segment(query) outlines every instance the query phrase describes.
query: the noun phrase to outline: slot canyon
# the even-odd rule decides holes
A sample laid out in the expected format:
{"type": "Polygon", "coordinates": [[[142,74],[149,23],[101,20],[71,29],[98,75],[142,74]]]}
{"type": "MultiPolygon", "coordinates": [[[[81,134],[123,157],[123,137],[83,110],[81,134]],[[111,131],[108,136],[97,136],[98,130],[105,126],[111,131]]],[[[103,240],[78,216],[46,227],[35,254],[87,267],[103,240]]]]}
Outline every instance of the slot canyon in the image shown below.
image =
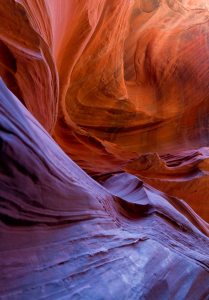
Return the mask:
{"type": "Polygon", "coordinates": [[[0,300],[69,300],[209,300],[209,0],[0,0],[0,300]]]}

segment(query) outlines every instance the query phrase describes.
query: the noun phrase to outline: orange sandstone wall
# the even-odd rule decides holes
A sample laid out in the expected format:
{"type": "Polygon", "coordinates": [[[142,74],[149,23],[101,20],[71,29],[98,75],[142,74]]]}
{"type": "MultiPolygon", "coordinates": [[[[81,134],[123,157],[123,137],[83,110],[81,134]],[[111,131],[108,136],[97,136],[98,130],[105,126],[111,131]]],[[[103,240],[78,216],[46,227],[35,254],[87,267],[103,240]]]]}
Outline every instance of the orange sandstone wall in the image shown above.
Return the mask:
{"type": "Polygon", "coordinates": [[[182,300],[199,299],[209,299],[209,189],[208,90],[208,52],[209,6],[206,1],[166,0],[0,0],[0,77],[0,128],[0,299],[147,299],[151,300],[174,299],[182,300]]]}
{"type": "Polygon", "coordinates": [[[35,0],[2,0],[0,4],[1,21],[0,28],[0,75],[9,88],[53,137],[63,150],[70,157],[84,170],[92,176],[99,176],[106,173],[127,171],[150,179],[149,183],[163,191],[186,200],[202,216],[208,221],[209,217],[205,207],[208,197],[205,187],[207,184],[207,148],[195,165],[197,171],[201,160],[206,166],[196,173],[198,182],[203,180],[198,189],[191,184],[187,185],[191,167],[187,164],[187,154],[182,152],[181,159],[186,166],[184,172],[185,184],[181,181],[183,175],[175,175],[179,189],[170,178],[165,169],[160,171],[164,176],[163,182],[159,175],[158,160],[151,160],[155,170],[148,174],[140,171],[147,168],[141,155],[156,152],[160,155],[170,154],[178,156],[180,151],[184,151],[208,146],[208,62],[208,44],[207,40],[209,19],[209,8],[206,1],[155,1],[125,0],[101,1],[35,0]],[[196,197],[200,197],[201,205],[197,204],[196,197]],[[165,183],[168,178],[169,184],[165,183]]]}
{"type": "Polygon", "coordinates": [[[207,39],[209,10],[206,1],[136,1],[132,0],[96,1],[59,1],[23,0],[19,1],[5,0],[0,3],[3,20],[0,31],[1,43],[1,75],[8,86],[50,133],[67,154],[91,175],[116,171],[133,158],[148,152],[165,153],[174,150],[184,150],[208,145],[208,52],[207,39]]]}
{"type": "Polygon", "coordinates": [[[125,173],[111,176],[99,184],[91,178],[66,155],[39,123],[0,80],[0,235],[1,239],[0,248],[0,291],[1,299],[96,299],[146,299],[153,300],[172,299],[207,299],[209,292],[209,224],[202,219],[183,201],[155,189],[135,176],[125,173]]]}

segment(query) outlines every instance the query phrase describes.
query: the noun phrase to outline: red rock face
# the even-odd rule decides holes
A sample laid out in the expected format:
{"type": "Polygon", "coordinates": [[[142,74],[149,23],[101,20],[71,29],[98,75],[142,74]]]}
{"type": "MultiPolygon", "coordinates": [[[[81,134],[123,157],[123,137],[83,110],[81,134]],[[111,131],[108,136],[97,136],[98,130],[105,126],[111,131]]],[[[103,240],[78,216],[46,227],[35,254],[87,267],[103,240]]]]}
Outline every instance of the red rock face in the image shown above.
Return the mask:
{"type": "Polygon", "coordinates": [[[0,82],[0,122],[1,130],[0,180],[1,184],[0,195],[1,216],[0,229],[1,238],[0,251],[1,280],[0,291],[2,299],[72,299],[108,299],[133,299],[139,296],[142,299],[192,299],[206,299],[209,292],[209,258],[208,254],[209,244],[209,227],[185,202],[156,190],[136,177],[127,173],[112,176],[102,182],[102,186],[92,179],[83,171],[64,153],[43,128],[21,103],[0,82]]]}
{"type": "Polygon", "coordinates": [[[62,1],[62,5],[57,1],[37,1],[33,0],[9,1],[4,0],[1,5],[1,10],[4,20],[1,24],[1,75],[8,86],[43,126],[48,130],[66,153],[86,171],[91,175],[96,175],[117,171],[130,160],[148,152],[168,153],[173,150],[188,150],[208,145],[208,57],[207,36],[209,11],[205,1],[131,1],[114,0],[110,2],[102,0],[97,2],[85,1],[62,1]],[[6,21],[14,10],[11,22],[6,21]]]}
{"type": "MultiPolygon", "coordinates": [[[[122,159],[121,164],[125,163],[123,154],[118,149],[129,151],[127,159],[134,158],[134,152],[141,154],[152,152],[164,153],[174,150],[185,150],[208,145],[208,86],[208,54],[207,41],[208,19],[208,9],[204,3],[177,3],[152,1],[148,2],[134,1],[127,1],[114,6],[115,1],[102,12],[99,23],[87,45],[74,66],[70,79],[66,95],[54,134],[55,138],[65,151],[89,173],[96,172],[104,173],[118,168],[120,161],[111,161],[116,155],[112,150],[102,144],[105,140],[117,149],[117,156],[122,159]],[[66,130],[73,125],[69,121],[73,121],[85,131],[77,135],[74,128],[73,131],[75,136],[73,146],[69,141],[70,132],[66,130]],[[86,158],[83,152],[79,154],[76,139],[90,149],[89,153],[95,153],[86,158]],[[94,141],[92,144],[92,140],[85,135],[91,135],[94,141]],[[102,165],[106,156],[106,167],[102,165]],[[76,146],[75,153],[71,153],[72,149],[76,146]],[[93,165],[92,171],[89,164],[93,165]],[[80,155],[77,159],[74,155],[80,155]],[[86,162],[82,162],[83,158],[86,162]]],[[[76,39],[70,44],[74,45],[76,39]]]]}
{"type": "Polygon", "coordinates": [[[208,114],[209,110],[208,91],[208,74],[209,56],[207,36],[209,24],[209,6],[206,1],[168,0],[81,0],[0,0],[0,76],[4,79],[0,83],[0,265],[1,270],[0,299],[137,299],[161,300],[166,299],[208,299],[209,291],[209,210],[208,175],[209,165],[208,114]]]}

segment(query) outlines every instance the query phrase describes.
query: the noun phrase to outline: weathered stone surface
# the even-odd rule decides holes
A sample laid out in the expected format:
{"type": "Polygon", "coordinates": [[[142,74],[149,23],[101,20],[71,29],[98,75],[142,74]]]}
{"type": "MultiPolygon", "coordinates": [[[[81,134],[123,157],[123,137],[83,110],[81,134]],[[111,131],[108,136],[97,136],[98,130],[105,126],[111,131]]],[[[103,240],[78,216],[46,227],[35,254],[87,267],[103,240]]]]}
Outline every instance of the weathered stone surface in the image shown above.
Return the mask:
{"type": "Polygon", "coordinates": [[[164,0],[0,0],[0,75],[7,86],[0,80],[0,155],[0,299],[139,299],[158,300],[209,299],[209,198],[208,187],[209,183],[208,80],[209,53],[208,49],[209,7],[206,1],[164,0]]]}
{"type": "Polygon", "coordinates": [[[208,4],[204,1],[148,1],[118,0],[108,1],[66,0],[61,1],[37,0],[2,0],[0,8],[2,19],[0,31],[1,75],[7,85],[41,123],[69,156],[91,175],[97,175],[119,170],[126,163],[140,155],[149,152],[167,153],[172,150],[181,150],[196,149],[208,145],[208,53],[207,38],[209,15],[208,4]]]}
{"type": "MultiPolygon", "coordinates": [[[[39,30],[37,23],[39,24],[38,18],[40,13],[44,14],[45,1],[38,1],[39,4],[36,8],[34,18],[32,19],[33,15],[30,10],[32,1],[25,2],[12,0],[2,0],[0,4],[0,14],[1,18],[0,27],[0,75],[3,79],[9,88],[26,106],[29,110],[50,133],[52,133],[57,117],[58,93],[58,80],[57,71],[50,49],[51,38],[50,37],[51,33],[49,26],[45,29],[46,37],[43,31],[39,30]],[[40,4],[41,13],[39,10],[40,4]]],[[[47,27],[47,14],[44,18],[47,27]]]]}
{"type": "Polygon", "coordinates": [[[1,278],[0,291],[1,299],[148,299],[207,299],[209,292],[209,254],[208,225],[182,201],[156,190],[132,175],[126,173],[113,176],[103,182],[103,187],[93,180],[72,161],[58,146],[43,128],[0,81],[0,136],[1,140],[0,173],[0,202],[1,210],[0,233],[1,238],[0,251],[1,278]]]}
{"type": "Polygon", "coordinates": [[[209,153],[207,147],[199,149],[198,151],[183,151],[180,153],[176,153],[159,156],[159,155],[155,153],[146,154],[141,156],[137,159],[127,164],[123,169],[127,172],[135,175],[155,188],[168,194],[182,199],[188,203],[205,221],[209,222],[208,198],[209,200],[208,187],[209,180],[208,176],[209,160],[208,161],[209,153]]]}

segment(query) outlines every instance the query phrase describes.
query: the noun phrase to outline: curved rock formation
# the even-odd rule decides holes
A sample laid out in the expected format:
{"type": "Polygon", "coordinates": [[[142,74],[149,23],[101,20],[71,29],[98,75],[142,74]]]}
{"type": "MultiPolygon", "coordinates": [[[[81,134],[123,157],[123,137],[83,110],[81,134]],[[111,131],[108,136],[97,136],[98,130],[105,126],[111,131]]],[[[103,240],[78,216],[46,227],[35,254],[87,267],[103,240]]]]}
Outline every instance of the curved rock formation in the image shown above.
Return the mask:
{"type": "Polygon", "coordinates": [[[169,154],[160,156],[156,154],[146,154],[133,161],[128,163],[124,168],[124,170],[139,177],[141,179],[149,184],[153,187],[170,195],[182,199],[188,203],[205,221],[209,222],[208,199],[209,199],[208,188],[209,177],[208,176],[209,161],[208,159],[209,155],[208,148],[202,148],[197,151],[185,151],[178,153],[169,154]]]}
{"type": "Polygon", "coordinates": [[[209,232],[208,224],[199,217],[182,201],[157,191],[130,174],[115,175],[103,182],[104,188],[93,180],[72,161],[64,153],[41,126],[24,107],[0,82],[0,133],[1,147],[0,180],[1,184],[0,195],[1,219],[0,223],[1,279],[0,289],[1,299],[135,299],[178,299],[206,299],[209,293],[209,242],[208,238],[209,232]]]}
{"type": "Polygon", "coordinates": [[[147,152],[156,152],[164,154],[172,150],[185,150],[208,145],[208,56],[207,37],[209,10],[205,1],[157,1],[128,0],[100,1],[67,1],[31,0],[2,0],[0,9],[2,17],[0,32],[1,76],[12,91],[47,130],[70,157],[91,175],[96,175],[116,171],[132,159],[147,152]]]}
{"type": "MultiPolygon", "coordinates": [[[[21,5],[21,1],[8,0],[2,0],[0,6],[1,21],[0,28],[0,75],[3,79],[9,88],[26,106],[29,110],[44,127],[51,133],[52,133],[57,117],[58,93],[59,89],[57,71],[51,52],[50,45],[50,32],[45,32],[48,36],[46,37],[42,31],[38,29],[36,23],[33,19],[28,8],[30,1],[26,2],[25,8],[21,5]]],[[[41,9],[43,14],[44,0],[41,9]]],[[[36,16],[38,16],[36,9],[36,16]]],[[[46,17],[44,19],[46,23],[46,17]]]]}
{"type": "Polygon", "coordinates": [[[209,203],[208,183],[209,161],[208,102],[209,56],[208,46],[209,4],[203,0],[61,0],[0,0],[0,76],[6,85],[0,80],[0,259],[1,276],[0,285],[0,299],[139,299],[160,300],[209,299],[209,203]]]}
{"type": "MultiPolygon", "coordinates": [[[[110,6],[109,2],[105,2],[109,8],[104,10],[92,36],[73,69],[64,103],[61,108],[54,134],[55,139],[69,155],[78,139],[86,147],[95,152],[87,158],[76,149],[76,154],[80,158],[72,157],[83,168],[91,174],[97,170],[102,173],[108,171],[100,168],[106,156],[106,169],[111,156],[116,154],[101,146],[101,142],[106,141],[130,151],[128,159],[134,158],[134,152],[141,154],[156,151],[160,153],[179,149],[184,150],[208,145],[208,52],[207,41],[208,19],[208,8],[203,1],[193,2],[179,1],[149,1],[112,1],[110,6]],[[73,128],[70,119],[85,130],[82,134],[77,135],[74,129],[73,146],[71,145],[69,127],[73,128]],[[93,170],[88,170],[92,167],[83,164],[82,159],[93,165],[93,170]],[[91,139],[93,134],[93,146],[91,139]]],[[[117,156],[123,159],[123,154],[119,152],[117,156]]],[[[116,171],[120,164],[116,161],[116,171]]],[[[111,165],[109,171],[113,170],[111,165]]]]}

